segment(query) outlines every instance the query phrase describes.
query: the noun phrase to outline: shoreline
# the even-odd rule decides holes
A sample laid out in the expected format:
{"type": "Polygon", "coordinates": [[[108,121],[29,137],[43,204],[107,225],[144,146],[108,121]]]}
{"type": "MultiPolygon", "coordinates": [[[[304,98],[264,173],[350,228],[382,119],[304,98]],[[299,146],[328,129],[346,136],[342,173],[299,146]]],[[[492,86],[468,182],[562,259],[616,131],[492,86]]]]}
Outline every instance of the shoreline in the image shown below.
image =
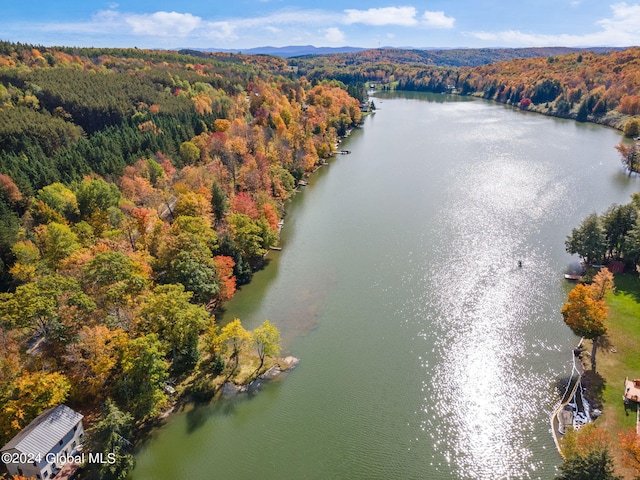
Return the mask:
{"type": "MultiPolygon", "coordinates": [[[[294,203],[288,206],[288,210],[289,214],[288,222],[291,222],[292,229],[291,231],[293,236],[297,232],[299,224],[294,225],[296,219],[302,218],[302,212],[295,208],[299,200],[306,200],[307,205],[310,199],[311,201],[311,197],[301,197],[296,199],[295,199],[294,203]]],[[[333,178],[333,172],[328,171],[322,171],[320,176],[315,178],[315,182],[313,179],[310,183],[314,183],[314,186],[321,187],[320,183],[326,182],[329,183],[324,175],[332,172],[331,178],[333,178]]],[[[547,452],[545,458],[551,457],[551,461],[549,463],[552,467],[559,462],[557,454],[547,447],[547,452]]],[[[356,138],[361,139],[362,132],[357,132],[355,137],[351,137],[350,141],[344,144],[343,144],[345,148],[349,148],[349,146],[355,147],[357,151],[360,150],[354,141],[356,138]]],[[[306,378],[305,383],[309,384],[309,381],[312,385],[316,380],[307,378],[307,374],[303,372],[300,372],[300,375],[304,375],[303,377],[299,377],[292,379],[294,383],[292,384],[287,384],[286,390],[289,389],[288,385],[297,384],[302,378],[306,378]]],[[[257,412],[254,408],[251,412],[254,419],[256,425],[259,425],[264,419],[260,417],[265,413],[260,411],[261,409],[257,410],[257,412]]],[[[292,252],[291,248],[294,246],[288,241],[292,237],[288,234],[289,232],[285,231],[285,235],[283,236],[283,240],[285,243],[285,247],[291,254],[292,252]]],[[[265,391],[265,396],[271,396],[271,393],[279,391],[281,388],[279,387],[286,387],[283,385],[281,386],[268,388],[266,392],[265,391]]],[[[549,411],[543,413],[542,426],[547,425],[548,417],[549,411]]],[[[567,365],[563,362],[570,359],[566,358],[566,353],[559,357],[561,365],[567,365]]],[[[574,340],[568,339],[569,341],[568,346],[574,347],[577,342],[577,339],[574,340]]],[[[251,302],[247,304],[245,311],[250,312],[252,307],[252,303],[256,302],[251,302]]],[[[342,169],[348,165],[342,164],[336,164],[335,167],[342,169]]],[[[552,407],[555,402],[557,398],[551,400],[553,401],[548,403],[548,407],[552,407]]],[[[311,192],[315,201],[316,197],[316,189],[314,189],[314,192],[311,192]]],[[[173,424],[182,422],[182,417],[178,417],[178,420],[173,424]]],[[[340,183],[339,186],[343,187],[347,185],[346,183],[340,183]]],[[[280,259],[276,256],[277,261],[276,266],[280,263],[280,259]]],[[[241,301],[245,301],[244,300],[247,296],[241,297],[241,301]]],[[[259,404],[262,404],[262,397],[255,397],[261,399],[259,404]]],[[[204,412],[210,410],[207,408],[201,410],[204,412]]],[[[564,390],[564,384],[562,390],[559,392],[561,395],[564,390]]],[[[167,430],[160,432],[160,435],[164,434],[167,430]]],[[[353,172],[353,168],[349,166],[349,170],[353,172]]],[[[244,435],[238,438],[241,438],[243,439],[247,437],[244,435]]],[[[214,423],[214,426],[217,430],[217,423],[214,423]]],[[[321,344],[319,344],[320,350],[318,351],[322,352],[321,348],[321,344]]],[[[255,291],[252,287],[251,292],[255,293],[255,291]]],[[[548,380],[553,380],[553,378],[547,377],[548,380]]],[[[565,368],[561,367],[559,373],[565,368]]],[[[283,299],[278,298],[279,303],[283,299]]],[[[322,261],[322,257],[321,255],[319,261],[322,261]]],[[[207,430],[207,427],[204,427],[203,430],[207,430]]],[[[609,133],[610,137],[614,134],[609,133]]],[[[305,352],[304,357],[308,356],[305,352]]],[[[509,112],[503,111],[504,114],[509,112]]],[[[352,162],[351,165],[356,166],[352,162]]],[[[317,221],[314,225],[318,225],[317,221]]],[[[333,192],[333,189],[328,191],[333,192]]],[[[557,292],[557,285],[555,288],[557,292]]],[[[369,186],[364,188],[370,188],[369,186]]],[[[570,351],[572,349],[566,349],[570,351]]],[[[306,362],[309,359],[305,359],[306,362]]],[[[225,405],[224,403],[219,405],[225,405]]],[[[314,410],[318,408],[316,406],[314,410]]],[[[260,298],[258,297],[252,297],[255,298],[260,298]]],[[[300,250],[303,252],[305,250],[300,250]]],[[[304,243],[301,245],[304,246],[304,243]]],[[[295,281],[295,278],[292,280],[295,281]]],[[[559,333],[562,334],[562,331],[559,333]]],[[[322,197],[323,199],[326,197],[322,197]]],[[[286,302],[286,298],[284,301],[286,302]]],[[[251,433],[249,430],[249,434],[251,433]]],[[[302,351],[299,352],[302,353],[302,351]]],[[[294,440],[295,443],[295,437],[294,440]]]]}
{"type": "Polygon", "coordinates": [[[260,390],[264,383],[281,379],[288,373],[297,367],[300,361],[297,357],[291,356],[277,359],[277,362],[262,373],[251,380],[241,384],[237,384],[231,381],[225,382],[214,395],[213,402],[216,394],[220,394],[219,398],[231,398],[241,394],[253,394],[260,390]]]}
{"type": "MultiPolygon", "coordinates": [[[[572,368],[565,391],[558,405],[553,411],[550,418],[552,436],[557,450],[560,456],[564,459],[565,457],[560,444],[561,440],[568,431],[561,432],[560,427],[561,420],[559,414],[566,406],[574,400],[579,386],[581,386],[585,371],[585,368],[581,358],[584,339],[583,337],[572,352],[572,368]],[[573,381],[573,386],[569,393],[569,389],[573,381]],[[573,378],[577,372],[577,378],[573,378]]],[[[574,413],[571,416],[573,424],[574,413]]]]}
{"type": "MultiPolygon", "coordinates": [[[[272,358],[272,362],[265,361],[265,365],[270,364],[263,372],[255,376],[252,375],[237,383],[229,380],[230,376],[226,377],[224,382],[213,390],[207,399],[197,400],[198,393],[193,387],[196,380],[202,377],[197,377],[187,381],[189,377],[178,384],[185,387],[185,391],[175,397],[164,410],[143,422],[135,429],[133,436],[136,447],[145,442],[152,431],[163,426],[173,415],[184,411],[189,408],[214,403],[223,398],[229,398],[241,394],[253,394],[260,390],[263,383],[281,379],[293,370],[300,362],[299,358],[289,355],[285,357],[272,358]]],[[[334,146],[335,150],[326,158],[322,158],[313,170],[304,174],[304,178],[308,179],[322,167],[329,165],[328,160],[337,158],[339,151],[339,145],[357,128],[362,128],[362,122],[358,126],[348,129],[343,137],[339,137],[337,142],[334,146]]],[[[292,195],[288,197],[286,201],[290,200],[295,196],[302,192],[301,186],[308,186],[307,182],[303,185],[297,185],[292,195]]],[[[287,213],[285,207],[283,216],[278,225],[278,241],[284,224],[284,219],[287,213]]],[[[266,258],[271,250],[279,252],[283,249],[278,247],[275,249],[269,248],[262,258],[266,258]]],[[[257,270],[263,270],[264,265],[257,270]]]]}
{"type": "MultiPolygon", "coordinates": [[[[520,108],[519,104],[513,104],[506,101],[501,101],[496,99],[483,97],[483,92],[470,92],[465,95],[458,93],[451,93],[443,92],[447,95],[464,97],[468,96],[496,103],[496,104],[508,106],[516,110],[540,114],[545,116],[568,120],[572,120],[577,123],[584,124],[592,124],[607,127],[622,132],[627,121],[638,117],[621,113],[615,110],[611,110],[602,115],[588,115],[585,121],[577,121],[577,109],[564,113],[551,110],[543,104],[531,104],[525,108],[520,108]]],[[[387,92],[399,91],[397,92],[420,93],[426,93],[436,95],[441,93],[424,90],[411,90],[391,89],[387,92]]],[[[376,90],[376,92],[384,92],[384,90],[376,90]]]]}
{"type": "Polygon", "coordinates": [[[223,399],[229,399],[242,394],[253,395],[258,393],[264,384],[274,381],[280,381],[298,366],[300,358],[290,356],[273,358],[270,362],[265,361],[265,365],[270,365],[261,373],[255,372],[243,381],[237,383],[230,379],[232,375],[227,375],[223,383],[216,387],[208,398],[200,398],[195,391],[186,389],[183,393],[173,398],[169,405],[156,415],[140,423],[132,433],[133,449],[132,453],[135,457],[140,447],[151,438],[152,433],[156,430],[164,427],[174,415],[186,412],[194,408],[211,405],[223,399]]]}
{"type": "Polygon", "coordinates": [[[570,111],[564,114],[549,109],[543,104],[531,104],[525,108],[520,108],[519,105],[501,101],[494,99],[485,98],[479,91],[467,94],[470,96],[494,102],[501,105],[505,105],[524,112],[538,113],[545,116],[558,118],[568,120],[572,120],[577,123],[586,124],[592,124],[612,128],[618,131],[622,132],[627,121],[635,117],[617,112],[612,110],[602,115],[588,115],[585,121],[577,121],[577,111],[570,111]]]}
{"type": "MultiPolygon", "coordinates": [[[[334,150],[330,152],[329,157],[321,158],[319,161],[310,172],[306,172],[302,175],[304,179],[309,179],[322,168],[330,165],[329,160],[333,159],[334,160],[340,155],[341,155],[339,147],[342,142],[347,139],[356,128],[362,128],[364,121],[365,115],[363,115],[363,120],[355,127],[349,128],[343,137],[339,137],[335,145],[333,145],[334,150]]],[[[277,237],[278,240],[275,245],[269,247],[262,257],[265,260],[271,250],[279,252],[284,249],[279,244],[281,231],[284,227],[287,214],[286,204],[294,198],[294,197],[302,192],[303,187],[308,187],[309,183],[305,180],[301,180],[296,183],[296,186],[291,195],[286,198],[283,203],[283,214],[278,224],[277,237]]],[[[264,266],[263,265],[255,271],[263,270],[264,266]]]]}
{"type": "MultiPolygon", "coordinates": [[[[599,408],[603,414],[592,420],[596,428],[600,429],[609,439],[608,447],[615,464],[615,473],[625,479],[637,478],[637,474],[632,467],[627,466],[624,459],[625,453],[619,441],[620,436],[637,429],[640,424],[637,410],[640,405],[631,401],[628,405],[623,403],[624,385],[625,378],[640,378],[640,358],[637,354],[640,340],[640,325],[637,321],[640,316],[640,285],[636,274],[615,274],[616,291],[607,298],[609,313],[606,335],[601,337],[598,343],[598,369],[596,373],[590,369],[589,360],[590,341],[585,340],[586,346],[579,358],[574,357],[574,361],[579,363],[583,368],[581,377],[584,396],[592,408],[599,408]]],[[[556,407],[551,417],[552,434],[556,440],[555,426],[558,422],[556,416],[561,407],[556,407]]],[[[556,443],[559,453],[564,458],[558,442],[556,443]]]]}
{"type": "Polygon", "coordinates": [[[625,377],[640,378],[640,358],[637,353],[640,340],[640,325],[637,320],[640,316],[640,284],[636,273],[615,274],[616,291],[607,298],[607,304],[609,308],[609,316],[607,323],[606,341],[598,341],[598,372],[588,374],[589,383],[586,387],[590,399],[602,404],[603,415],[599,418],[597,424],[611,437],[611,446],[610,450],[616,465],[616,473],[626,478],[636,478],[637,473],[623,463],[624,453],[619,443],[619,435],[635,430],[638,424],[637,411],[638,404],[632,402],[626,406],[623,402],[624,386],[625,377]]]}

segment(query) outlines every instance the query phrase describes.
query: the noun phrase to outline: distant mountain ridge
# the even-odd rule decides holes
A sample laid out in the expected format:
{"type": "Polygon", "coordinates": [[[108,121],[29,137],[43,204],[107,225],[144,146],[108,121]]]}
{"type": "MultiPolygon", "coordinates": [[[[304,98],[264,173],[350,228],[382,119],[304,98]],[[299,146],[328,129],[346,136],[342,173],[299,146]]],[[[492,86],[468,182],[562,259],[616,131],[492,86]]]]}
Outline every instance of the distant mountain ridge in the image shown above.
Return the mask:
{"type": "MultiPolygon", "coordinates": [[[[561,47],[531,47],[527,48],[496,48],[420,49],[409,50],[405,49],[384,49],[380,51],[378,61],[390,61],[402,63],[424,63],[437,66],[460,67],[475,67],[503,61],[541,57],[546,57],[566,55],[572,53],[579,53],[590,52],[599,54],[617,50],[624,50],[621,48],[603,47],[583,48],[561,47]]],[[[344,56],[349,58],[350,54],[344,56]]]]}
{"type": "Polygon", "coordinates": [[[583,52],[604,53],[624,48],[608,47],[574,48],[570,47],[493,48],[461,48],[443,49],[402,47],[404,48],[386,47],[370,49],[349,46],[337,47],[317,47],[310,45],[297,46],[274,47],[268,46],[245,49],[224,49],[218,48],[196,49],[181,49],[180,53],[204,57],[215,52],[254,55],[268,55],[291,59],[305,57],[326,56],[336,58],[341,57],[357,62],[384,61],[404,63],[423,63],[433,65],[459,67],[465,66],[474,67],[496,62],[516,59],[555,56],[583,52]],[[361,56],[366,51],[365,59],[361,56]]]}
{"type": "Polygon", "coordinates": [[[339,64],[350,65],[366,63],[382,63],[407,64],[411,63],[449,67],[476,67],[498,62],[541,57],[561,56],[573,53],[585,53],[589,52],[598,54],[624,49],[607,47],[581,48],[559,47],[532,47],[530,48],[489,48],[467,49],[411,49],[389,48],[372,49],[355,52],[299,57],[300,61],[316,59],[339,64]]]}
{"type": "Polygon", "coordinates": [[[194,49],[209,52],[238,53],[254,55],[270,55],[279,56],[285,58],[308,55],[316,55],[357,52],[364,50],[364,48],[347,46],[339,47],[317,47],[310,45],[304,45],[302,46],[294,46],[276,47],[268,46],[245,49],[222,49],[218,48],[194,49]]]}

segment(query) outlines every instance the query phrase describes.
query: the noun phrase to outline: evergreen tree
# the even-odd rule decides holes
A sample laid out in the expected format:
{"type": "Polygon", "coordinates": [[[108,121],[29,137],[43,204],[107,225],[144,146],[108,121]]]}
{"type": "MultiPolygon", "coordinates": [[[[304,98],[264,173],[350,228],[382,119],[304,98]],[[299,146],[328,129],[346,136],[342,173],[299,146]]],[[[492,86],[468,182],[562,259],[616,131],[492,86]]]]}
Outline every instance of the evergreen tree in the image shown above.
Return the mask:
{"type": "Polygon", "coordinates": [[[593,213],[586,218],[578,228],[573,229],[571,234],[565,242],[567,252],[571,254],[577,254],[584,259],[587,264],[591,264],[597,261],[601,261],[604,257],[606,250],[606,240],[600,219],[597,214],[593,213]]]}
{"type": "Polygon", "coordinates": [[[613,463],[611,456],[606,448],[598,450],[595,450],[583,456],[577,455],[567,458],[559,467],[560,472],[555,480],[620,480],[623,478],[615,475],[613,463]]]}
{"type": "Polygon", "coordinates": [[[97,465],[99,478],[106,480],[123,480],[127,478],[128,474],[133,468],[135,460],[131,452],[133,445],[129,440],[133,418],[130,414],[119,409],[113,400],[108,398],[105,403],[104,409],[98,421],[91,430],[95,446],[95,451],[102,452],[105,461],[97,465]]]}
{"type": "Polygon", "coordinates": [[[211,193],[211,201],[212,211],[215,218],[216,224],[221,222],[225,214],[229,207],[228,199],[226,194],[218,182],[214,181],[212,186],[211,193]]]}

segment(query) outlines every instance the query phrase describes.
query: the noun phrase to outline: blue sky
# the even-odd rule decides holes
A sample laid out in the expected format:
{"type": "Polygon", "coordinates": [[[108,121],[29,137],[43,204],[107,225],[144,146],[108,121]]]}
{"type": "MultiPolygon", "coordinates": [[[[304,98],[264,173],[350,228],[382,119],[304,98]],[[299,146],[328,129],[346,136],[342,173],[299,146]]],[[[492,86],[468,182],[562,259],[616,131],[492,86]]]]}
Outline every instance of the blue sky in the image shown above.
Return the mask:
{"type": "Polygon", "coordinates": [[[514,2],[503,0],[434,0],[414,2],[369,0],[288,1],[284,0],[147,0],[108,2],[85,0],[53,1],[52,0],[3,1],[0,19],[0,39],[44,45],[157,48],[212,47],[240,49],[266,45],[277,46],[295,45],[375,47],[386,46],[443,47],[618,46],[640,45],[640,3],[599,0],[521,0],[514,2]]]}

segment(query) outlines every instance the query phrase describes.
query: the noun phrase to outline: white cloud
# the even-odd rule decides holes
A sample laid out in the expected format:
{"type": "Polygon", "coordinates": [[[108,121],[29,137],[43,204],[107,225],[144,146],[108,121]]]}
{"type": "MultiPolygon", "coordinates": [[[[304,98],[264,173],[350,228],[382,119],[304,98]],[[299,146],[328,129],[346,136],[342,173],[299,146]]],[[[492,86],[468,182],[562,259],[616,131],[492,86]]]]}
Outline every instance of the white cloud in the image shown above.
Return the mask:
{"type": "Polygon", "coordinates": [[[140,35],[163,36],[176,36],[183,37],[188,35],[198,28],[202,27],[204,23],[202,19],[189,13],[165,12],[161,11],[150,14],[138,15],[128,15],[124,17],[125,22],[132,28],[132,33],[140,35]]]}
{"type": "Polygon", "coordinates": [[[425,11],[422,17],[423,19],[423,23],[427,26],[435,28],[451,29],[454,26],[455,18],[451,17],[447,17],[443,11],[425,11]]]}
{"type": "Polygon", "coordinates": [[[235,32],[236,26],[230,23],[231,22],[222,21],[220,22],[213,22],[207,23],[203,32],[202,31],[202,36],[206,38],[212,38],[222,40],[230,40],[237,39],[238,37],[235,32]]]}
{"type": "Polygon", "coordinates": [[[212,23],[206,22],[201,18],[188,13],[166,12],[157,12],[149,14],[138,14],[122,13],[115,10],[103,10],[98,12],[88,21],[71,23],[50,23],[31,26],[35,30],[42,30],[47,32],[69,34],[85,34],[89,35],[102,34],[108,34],[112,37],[119,35],[128,35],[167,38],[182,38],[208,30],[215,29],[228,33],[232,30],[223,22],[212,23]]]}
{"type": "Polygon", "coordinates": [[[239,28],[255,28],[278,25],[313,25],[333,23],[340,17],[323,11],[315,10],[285,10],[260,17],[232,19],[228,20],[229,23],[239,28]]]}
{"type": "Polygon", "coordinates": [[[493,44],[503,46],[566,46],[570,47],[589,46],[627,46],[640,45],[640,4],[629,5],[623,2],[611,5],[612,17],[603,19],[596,22],[600,30],[581,35],[563,34],[552,35],[548,34],[525,33],[518,30],[512,30],[497,32],[469,32],[468,35],[493,44]]]}
{"type": "Polygon", "coordinates": [[[104,10],[98,12],[92,17],[90,21],[82,22],[57,23],[57,22],[38,24],[33,24],[29,26],[23,26],[23,28],[35,31],[40,31],[56,33],[87,34],[100,34],[109,33],[113,34],[122,33],[123,29],[123,23],[119,13],[112,10],[104,10]]]}
{"type": "Polygon", "coordinates": [[[335,27],[330,27],[325,30],[325,34],[324,38],[328,41],[332,43],[341,43],[345,41],[345,35],[339,28],[335,27]]]}
{"type": "Polygon", "coordinates": [[[447,17],[443,11],[425,11],[419,19],[418,12],[416,8],[409,6],[399,6],[397,7],[371,8],[367,10],[361,10],[349,9],[345,10],[346,16],[343,21],[346,24],[360,23],[365,25],[380,26],[392,25],[409,27],[420,26],[420,25],[432,28],[443,28],[448,29],[453,28],[455,20],[453,17],[447,17]]]}
{"type": "MultiPolygon", "coordinates": [[[[216,47],[242,43],[246,46],[259,43],[288,44],[298,39],[315,44],[325,42],[337,43],[344,42],[352,25],[423,28],[452,28],[455,20],[443,12],[421,11],[411,6],[394,6],[362,10],[350,9],[335,11],[316,9],[284,8],[261,16],[212,19],[201,17],[191,13],[172,11],[160,11],[145,13],[136,13],[121,11],[116,3],[108,3],[108,8],[97,12],[90,18],[81,21],[37,23],[16,25],[15,29],[25,35],[43,34],[47,38],[90,38],[93,44],[130,44],[134,42],[153,47],[162,45],[168,47],[175,45],[208,46],[214,41],[216,47]]],[[[55,39],[43,43],[56,43],[55,39]]]]}
{"type": "Polygon", "coordinates": [[[366,10],[361,10],[349,9],[345,10],[346,16],[344,23],[348,24],[359,23],[376,26],[390,25],[409,26],[414,26],[418,24],[418,20],[416,19],[417,11],[414,7],[404,6],[406,7],[395,7],[373,8],[366,10]]]}
{"type": "Polygon", "coordinates": [[[613,18],[604,19],[597,22],[606,32],[615,32],[638,36],[640,33],[640,5],[636,4],[632,5],[628,5],[624,2],[611,5],[611,8],[613,12],[613,18]]]}

